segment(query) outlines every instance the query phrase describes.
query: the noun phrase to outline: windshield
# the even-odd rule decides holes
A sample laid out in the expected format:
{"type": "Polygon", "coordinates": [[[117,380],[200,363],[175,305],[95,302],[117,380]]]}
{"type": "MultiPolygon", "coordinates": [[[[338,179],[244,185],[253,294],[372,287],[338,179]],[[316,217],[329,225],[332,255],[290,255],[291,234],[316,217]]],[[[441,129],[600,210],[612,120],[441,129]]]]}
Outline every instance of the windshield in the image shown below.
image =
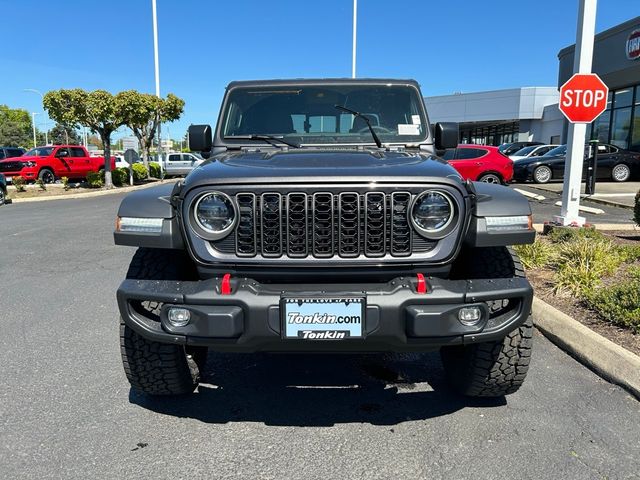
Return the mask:
{"type": "Polygon", "coordinates": [[[511,155],[515,156],[525,156],[527,155],[535,149],[538,147],[536,146],[531,146],[520,149],[511,155]]]}
{"type": "Polygon", "coordinates": [[[30,150],[23,155],[26,156],[30,156],[43,157],[51,155],[52,152],[54,147],[39,147],[30,150]]]}
{"type": "Polygon", "coordinates": [[[566,153],[566,145],[562,145],[555,148],[554,148],[545,154],[544,156],[548,156],[565,155],[566,153]]]}
{"type": "Polygon", "coordinates": [[[512,143],[506,143],[499,146],[498,149],[501,152],[503,152],[513,145],[512,143]]]}
{"type": "Polygon", "coordinates": [[[270,135],[279,137],[296,144],[373,144],[374,140],[365,120],[335,107],[341,106],[366,115],[382,143],[398,143],[403,144],[423,142],[427,136],[428,128],[417,89],[400,85],[352,85],[317,85],[286,87],[236,87],[229,92],[222,118],[222,135],[226,141],[233,141],[235,137],[239,143],[245,143],[249,135],[270,135]]]}

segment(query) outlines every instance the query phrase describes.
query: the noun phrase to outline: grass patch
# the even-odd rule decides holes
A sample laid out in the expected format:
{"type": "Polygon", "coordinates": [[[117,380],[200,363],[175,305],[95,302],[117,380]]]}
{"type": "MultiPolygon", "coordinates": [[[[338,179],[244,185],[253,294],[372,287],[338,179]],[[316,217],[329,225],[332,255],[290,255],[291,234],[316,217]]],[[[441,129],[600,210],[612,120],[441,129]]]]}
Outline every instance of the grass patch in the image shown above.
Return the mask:
{"type": "Polygon", "coordinates": [[[553,255],[553,248],[548,242],[538,239],[532,244],[515,245],[514,248],[520,259],[525,269],[539,268],[546,266],[550,261],[553,255]]]}

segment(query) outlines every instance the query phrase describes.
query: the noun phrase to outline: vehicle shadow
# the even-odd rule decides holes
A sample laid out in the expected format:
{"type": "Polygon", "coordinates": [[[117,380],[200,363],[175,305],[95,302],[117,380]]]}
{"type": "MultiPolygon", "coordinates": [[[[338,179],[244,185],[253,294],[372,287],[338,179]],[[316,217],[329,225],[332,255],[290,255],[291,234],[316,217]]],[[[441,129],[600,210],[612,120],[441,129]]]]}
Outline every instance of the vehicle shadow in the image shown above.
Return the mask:
{"type": "Polygon", "coordinates": [[[201,384],[195,394],[177,397],[152,397],[140,394],[132,389],[129,396],[130,402],[159,413],[180,417],[197,419],[205,423],[256,422],[277,426],[330,426],[342,423],[368,423],[376,425],[395,425],[406,421],[427,419],[449,414],[469,406],[493,407],[506,405],[505,399],[472,399],[456,394],[445,384],[444,373],[437,353],[421,354],[390,354],[386,355],[324,354],[226,354],[210,353],[201,384]]]}

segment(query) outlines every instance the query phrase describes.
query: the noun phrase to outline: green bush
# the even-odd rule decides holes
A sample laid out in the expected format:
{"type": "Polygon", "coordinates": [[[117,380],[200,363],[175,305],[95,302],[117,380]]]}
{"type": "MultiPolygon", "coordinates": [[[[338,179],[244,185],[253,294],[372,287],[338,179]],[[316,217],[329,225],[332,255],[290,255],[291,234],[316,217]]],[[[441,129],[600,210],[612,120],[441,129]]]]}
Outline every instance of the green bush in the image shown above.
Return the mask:
{"type": "Polygon", "coordinates": [[[127,168],[115,168],[112,172],[112,181],[115,186],[121,186],[127,184],[129,180],[129,172],[127,168]]]}
{"type": "Polygon", "coordinates": [[[589,291],[585,296],[584,301],[587,306],[598,313],[602,318],[614,324],[620,325],[629,328],[636,333],[640,335],[640,279],[637,275],[633,280],[619,284],[596,290],[589,291]]]}
{"type": "Polygon", "coordinates": [[[69,182],[69,178],[65,176],[64,175],[61,179],[63,185],[63,189],[67,192],[70,188],[69,182]]]}
{"type": "Polygon", "coordinates": [[[635,261],[640,260],[640,245],[621,245],[618,247],[620,255],[624,258],[624,262],[630,263],[635,261]]]}
{"type": "Polygon", "coordinates": [[[12,183],[16,189],[17,192],[24,192],[26,191],[25,186],[25,181],[23,177],[21,176],[17,176],[12,178],[12,183]]]}
{"type": "Polygon", "coordinates": [[[89,172],[86,177],[88,186],[91,188],[99,188],[104,186],[104,171],[100,172],[89,172]]]}
{"type": "Polygon", "coordinates": [[[634,212],[634,220],[636,224],[640,226],[640,191],[638,191],[635,197],[634,212]]]}
{"type": "Polygon", "coordinates": [[[147,179],[148,177],[148,171],[144,164],[140,163],[134,163],[132,166],[134,182],[141,182],[147,179]]]}
{"type": "Polygon", "coordinates": [[[161,171],[160,164],[156,162],[149,162],[149,172],[151,177],[157,178],[161,178],[161,171]]]}
{"type": "Polygon", "coordinates": [[[597,240],[601,240],[605,238],[603,234],[594,228],[559,227],[555,227],[549,232],[548,236],[551,241],[555,243],[564,243],[573,241],[584,238],[597,240]]]}
{"type": "Polygon", "coordinates": [[[38,178],[36,181],[36,183],[40,189],[40,190],[45,191],[46,191],[47,187],[43,179],[38,178]]]}
{"type": "Polygon", "coordinates": [[[527,269],[538,268],[547,265],[553,256],[553,250],[551,246],[548,242],[537,239],[533,244],[516,245],[514,248],[520,259],[523,265],[527,269]]]}

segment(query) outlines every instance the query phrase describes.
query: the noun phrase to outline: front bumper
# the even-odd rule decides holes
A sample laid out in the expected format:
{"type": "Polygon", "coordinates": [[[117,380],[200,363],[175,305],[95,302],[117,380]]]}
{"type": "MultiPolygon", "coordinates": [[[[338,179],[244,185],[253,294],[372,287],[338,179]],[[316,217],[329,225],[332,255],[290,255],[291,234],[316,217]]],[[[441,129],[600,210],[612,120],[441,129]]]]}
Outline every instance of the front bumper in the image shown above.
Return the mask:
{"type": "Polygon", "coordinates": [[[220,351],[252,352],[261,351],[340,351],[344,352],[425,351],[448,345],[459,345],[500,339],[523,323],[530,313],[533,295],[532,287],[525,278],[466,280],[427,279],[427,294],[417,293],[416,280],[405,277],[399,277],[384,284],[262,284],[246,277],[231,280],[231,294],[223,295],[220,290],[221,279],[188,282],[139,280],[124,280],[117,293],[119,309],[125,324],[147,339],[164,343],[207,346],[220,351]],[[333,297],[346,295],[364,297],[366,304],[362,338],[347,338],[340,340],[307,340],[283,338],[280,305],[282,299],[315,296],[333,297]],[[479,305],[484,313],[478,326],[466,326],[458,321],[457,313],[462,306],[479,305]],[[168,323],[167,310],[171,305],[190,309],[192,321],[184,327],[175,327],[168,323]],[[144,301],[163,303],[158,316],[141,306],[144,301]],[[503,308],[492,314],[486,302],[501,300],[503,308]]]}
{"type": "Polygon", "coordinates": [[[520,165],[516,162],[514,162],[514,166],[513,177],[512,182],[526,182],[532,180],[532,174],[533,168],[529,165],[520,165]]]}

